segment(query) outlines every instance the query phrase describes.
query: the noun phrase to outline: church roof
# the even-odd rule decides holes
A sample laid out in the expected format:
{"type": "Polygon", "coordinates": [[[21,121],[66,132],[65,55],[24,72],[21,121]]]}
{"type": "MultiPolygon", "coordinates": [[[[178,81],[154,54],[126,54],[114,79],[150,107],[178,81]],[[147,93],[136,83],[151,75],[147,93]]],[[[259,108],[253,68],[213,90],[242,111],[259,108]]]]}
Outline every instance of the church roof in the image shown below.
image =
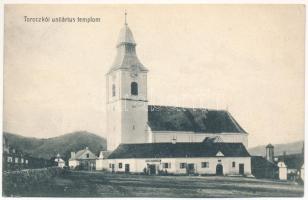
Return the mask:
{"type": "Polygon", "coordinates": [[[300,154],[296,154],[284,155],[277,156],[279,161],[283,161],[289,170],[290,169],[300,169],[302,165],[304,162],[304,156],[301,152],[300,154]]]}
{"type": "Polygon", "coordinates": [[[203,108],[190,108],[178,107],[164,106],[148,105],[148,124],[152,131],[185,131],[199,133],[247,133],[236,121],[231,115],[228,111],[222,110],[211,110],[203,108]]]}
{"type": "Polygon", "coordinates": [[[121,144],[109,155],[108,159],[131,158],[168,158],[201,157],[219,157],[219,155],[226,157],[250,157],[250,156],[244,145],[241,143],[174,143],[176,144],[168,143],[143,143],[141,144],[121,144]],[[219,154],[217,153],[222,152],[219,154]]]}

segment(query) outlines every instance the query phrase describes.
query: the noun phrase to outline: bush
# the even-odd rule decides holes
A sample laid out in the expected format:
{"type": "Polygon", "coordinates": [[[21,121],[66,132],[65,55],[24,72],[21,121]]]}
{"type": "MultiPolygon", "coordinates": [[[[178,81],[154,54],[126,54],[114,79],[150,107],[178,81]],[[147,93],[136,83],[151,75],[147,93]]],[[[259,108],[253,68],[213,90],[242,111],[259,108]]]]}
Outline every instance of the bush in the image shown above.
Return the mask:
{"type": "Polygon", "coordinates": [[[62,168],[56,167],[49,167],[51,168],[33,169],[28,169],[19,171],[5,172],[3,174],[3,196],[8,196],[15,195],[20,191],[26,191],[34,185],[38,185],[48,180],[53,177],[62,175],[64,170],[62,168]]]}

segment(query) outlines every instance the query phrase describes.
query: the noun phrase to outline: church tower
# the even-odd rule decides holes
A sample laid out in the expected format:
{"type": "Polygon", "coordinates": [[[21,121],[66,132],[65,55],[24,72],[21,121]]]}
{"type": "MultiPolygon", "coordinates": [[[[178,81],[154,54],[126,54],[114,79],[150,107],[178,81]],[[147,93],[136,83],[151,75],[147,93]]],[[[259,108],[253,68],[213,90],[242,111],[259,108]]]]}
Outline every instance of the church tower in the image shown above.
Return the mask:
{"type": "Polygon", "coordinates": [[[147,83],[147,73],[148,71],[139,60],[136,53],[136,43],[126,20],[126,12],[125,14],[125,23],[120,32],[116,48],[117,48],[117,55],[109,71],[106,75],[107,99],[107,146],[108,150],[114,150],[120,143],[146,143],[148,140],[146,132],[146,128],[148,119],[147,83]]]}

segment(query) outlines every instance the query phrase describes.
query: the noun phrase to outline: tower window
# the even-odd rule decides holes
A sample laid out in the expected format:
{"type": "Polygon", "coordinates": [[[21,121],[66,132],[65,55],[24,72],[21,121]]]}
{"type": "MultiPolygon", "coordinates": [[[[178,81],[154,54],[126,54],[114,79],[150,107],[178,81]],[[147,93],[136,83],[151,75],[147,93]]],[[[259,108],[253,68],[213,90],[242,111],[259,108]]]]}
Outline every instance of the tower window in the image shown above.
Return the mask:
{"type": "Polygon", "coordinates": [[[114,83],[112,86],[112,96],[114,97],[116,94],[116,88],[114,83]]]}
{"type": "Polygon", "coordinates": [[[132,82],[131,85],[131,95],[138,95],[138,84],[136,82],[132,82]]]}

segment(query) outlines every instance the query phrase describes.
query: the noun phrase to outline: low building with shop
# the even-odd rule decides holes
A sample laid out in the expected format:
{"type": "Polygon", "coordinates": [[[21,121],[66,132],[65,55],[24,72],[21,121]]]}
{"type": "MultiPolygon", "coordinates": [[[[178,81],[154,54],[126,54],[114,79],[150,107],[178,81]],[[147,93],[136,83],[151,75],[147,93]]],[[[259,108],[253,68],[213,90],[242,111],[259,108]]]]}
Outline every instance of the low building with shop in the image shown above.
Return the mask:
{"type": "Polygon", "coordinates": [[[222,143],[202,142],[200,143],[158,143],[136,144],[122,144],[108,156],[108,161],[107,170],[113,172],[122,172],[156,174],[162,173],[173,174],[190,174],[213,175],[251,175],[251,158],[245,147],[242,143],[222,143]]]}

